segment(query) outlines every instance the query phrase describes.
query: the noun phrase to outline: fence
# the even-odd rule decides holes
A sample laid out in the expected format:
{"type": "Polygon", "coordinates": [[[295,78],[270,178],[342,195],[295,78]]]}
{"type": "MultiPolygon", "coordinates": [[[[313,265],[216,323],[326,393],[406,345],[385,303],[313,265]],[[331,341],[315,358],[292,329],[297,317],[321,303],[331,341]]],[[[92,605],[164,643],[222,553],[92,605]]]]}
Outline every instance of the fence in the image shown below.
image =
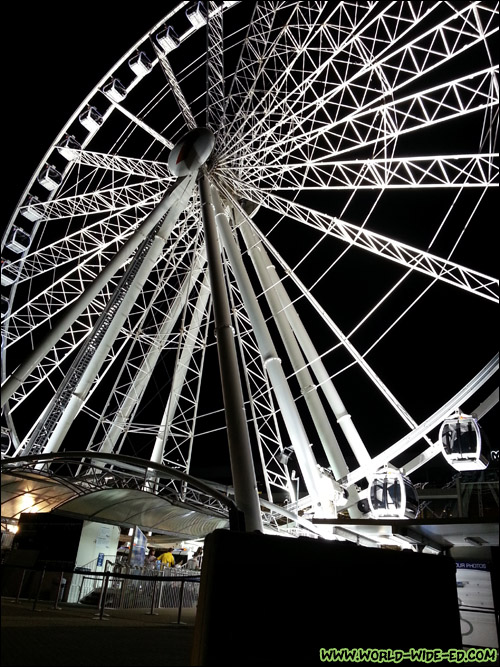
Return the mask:
{"type": "Polygon", "coordinates": [[[95,573],[107,571],[109,564],[113,565],[114,555],[104,555],[104,558],[97,558],[81,567],[76,567],[72,576],[67,597],[67,601],[73,603],[79,602],[85,597],[92,593],[97,583],[93,577],[85,577],[83,573],[95,573]]]}
{"type": "Polygon", "coordinates": [[[33,599],[33,610],[35,610],[43,590],[50,591],[49,602],[53,603],[55,609],[59,609],[59,604],[65,596],[66,577],[71,576],[71,585],[66,598],[66,602],[87,604],[98,607],[100,618],[103,618],[104,610],[135,609],[149,609],[153,614],[155,609],[166,608],[178,608],[178,623],[183,608],[196,607],[198,600],[200,577],[199,571],[187,570],[176,568],[165,568],[161,570],[148,570],[138,569],[126,572],[111,571],[97,572],[81,572],[82,568],[69,572],[58,572],[4,565],[5,569],[15,571],[18,584],[16,602],[19,602],[28,579],[32,582],[28,592],[28,600],[33,599]],[[47,581],[52,582],[51,587],[47,587],[47,581]]]}
{"type": "Polygon", "coordinates": [[[159,571],[148,570],[148,574],[133,572],[123,572],[87,573],[81,577],[78,601],[82,603],[93,604],[102,602],[101,598],[105,595],[104,606],[109,609],[155,608],[165,608],[178,607],[181,601],[184,607],[195,607],[198,600],[200,572],[171,568],[159,571]]]}

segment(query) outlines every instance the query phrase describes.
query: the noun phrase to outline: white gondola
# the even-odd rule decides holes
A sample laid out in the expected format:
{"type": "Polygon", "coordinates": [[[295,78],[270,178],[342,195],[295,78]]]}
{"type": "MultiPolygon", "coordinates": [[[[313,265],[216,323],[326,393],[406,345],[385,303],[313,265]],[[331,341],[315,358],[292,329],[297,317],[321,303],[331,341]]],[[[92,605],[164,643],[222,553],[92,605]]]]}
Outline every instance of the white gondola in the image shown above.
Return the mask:
{"type": "Polygon", "coordinates": [[[118,103],[125,99],[127,94],[127,90],[118,78],[113,78],[112,80],[103,86],[102,91],[109,99],[113,101],[118,103]]]}
{"type": "Polygon", "coordinates": [[[167,26],[164,30],[157,33],[155,38],[157,42],[160,46],[166,55],[167,54],[178,46],[180,42],[179,38],[171,26],[167,26]]]}
{"type": "Polygon", "coordinates": [[[9,432],[6,428],[2,427],[1,431],[0,440],[1,454],[4,455],[8,453],[10,448],[11,442],[11,437],[9,432]]]}
{"type": "Polygon", "coordinates": [[[43,217],[43,211],[35,205],[40,203],[40,201],[37,197],[32,195],[28,195],[27,199],[20,210],[21,215],[22,215],[29,220],[35,222],[41,220],[43,217]]]}
{"type": "Polygon", "coordinates": [[[12,264],[9,260],[1,259],[1,285],[6,286],[12,285],[16,281],[19,274],[20,267],[16,264],[12,264]]]}
{"type": "Polygon", "coordinates": [[[195,28],[199,28],[204,26],[207,22],[208,18],[207,12],[205,6],[203,2],[198,2],[186,9],[186,16],[190,22],[195,28]]]}
{"type": "Polygon", "coordinates": [[[415,518],[418,513],[418,498],[415,490],[410,480],[394,467],[387,465],[379,469],[370,479],[368,489],[368,504],[372,518],[385,518],[392,519],[415,518]]]}
{"type": "Polygon", "coordinates": [[[91,106],[79,115],[79,122],[90,132],[94,132],[98,130],[100,126],[103,122],[103,117],[98,111],[95,107],[91,106]]]}
{"type": "Polygon", "coordinates": [[[31,236],[25,231],[21,227],[14,226],[13,228],[6,246],[8,248],[13,252],[17,254],[22,254],[29,248],[31,240],[31,236]]]}
{"type": "Polygon", "coordinates": [[[141,51],[134,56],[129,59],[128,64],[131,69],[138,77],[142,77],[146,75],[152,68],[152,63],[145,53],[141,51]]]}
{"type": "Polygon", "coordinates": [[[45,169],[41,173],[38,177],[38,182],[49,191],[53,191],[61,184],[62,180],[62,176],[58,170],[54,167],[48,164],[45,169]]]}
{"type": "Polygon", "coordinates": [[[464,414],[459,411],[456,414],[445,420],[441,426],[439,436],[442,448],[443,456],[454,469],[461,471],[483,470],[487,467],[489,462],[482,449],[482,439],[478,422],[473,416],[464,414]]]}
{"type": "Polygon", "coordinates": [[[75,160],[78,156],[82,148],[80,143],[76,140],[74,136],[67,136],[57,147],[57,149],[62,156],[69,161],[75,160]]]}
{"type": "Polygon", "coordinates": [[[3,295],[1,295],[1,316],[4,317],[9,314],[10,308],[10,302],[9,298],[3,295]]]}

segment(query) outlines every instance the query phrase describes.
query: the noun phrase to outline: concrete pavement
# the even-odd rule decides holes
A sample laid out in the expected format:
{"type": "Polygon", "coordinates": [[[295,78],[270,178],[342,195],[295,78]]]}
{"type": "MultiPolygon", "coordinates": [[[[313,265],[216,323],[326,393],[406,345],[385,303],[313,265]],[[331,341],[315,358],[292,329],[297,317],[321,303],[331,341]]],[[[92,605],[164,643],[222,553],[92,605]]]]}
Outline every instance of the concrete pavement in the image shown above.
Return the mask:
{"type": "Polygon", "coordinates": [[[181,624],[178,624],[178,609],[158,609],[153,616],[146,610],[106,610],[106,616],[100,621],[96,608],[60,603],[61,610],[55,610],[53,603],[39,602],[33,612],[33,601],[22,601],[18,605],[10,598],[2,598],[1,663],[3,667],[59,666],[132,667],[143,665],[147,667],[189,665],[194,628],[196,609],[182,609],[181,624]]]}

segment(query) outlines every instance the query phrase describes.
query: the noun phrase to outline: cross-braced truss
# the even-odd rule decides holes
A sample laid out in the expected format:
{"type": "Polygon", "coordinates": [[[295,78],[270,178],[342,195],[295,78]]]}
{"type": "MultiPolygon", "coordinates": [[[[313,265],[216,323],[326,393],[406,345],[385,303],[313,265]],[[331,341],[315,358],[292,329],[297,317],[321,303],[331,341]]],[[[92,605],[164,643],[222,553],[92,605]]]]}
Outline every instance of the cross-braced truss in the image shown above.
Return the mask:
{"type": "MultiPolygon", "coordinates": [[[[438,452],[433,434],[418,425],[454,399],[468,401],[492,379],[493,333],[485,330],[480,350],[467,348],[477,320],[460,316],[460,328],[452,325],[454,313],[472,313],[487,322],[498,299],[498,284],[490,251],[489,205],[498,183],[497,129],[498,125],[497,5],[493,2],[363,2],[321,2],[199,3],[192,9],[183,2],[141,38],[97,85],[57,136],[26,188],[3,237],[4,318],[2,376],[13,378],[4,407],[9,444],[6,457],[85,449],[93,455],[132,455],[183,473],[211,476],[220,458],[226,467],[224,412],[219,387],[211,292],[198,188],[173,221],[167,211],[145,241],[118,266],[113,275],[43,355],[16,380],[17,367],[138,233],[177,182],[169,168],[169,151],[189,129],[208,125],[215,137],[215,148],[204,169],[218,197],[218,226],[252,448],[268,524],[278,528],[284,521],[272,502],[297,501],[301,490],[323,516],[342,507],[355,517],[367,472],[402,455],[412,472],[438,452]],[[427,352],[408,342],[408,331],[428,330],[427,352]],[[465,352],[459,364],[448,364],[444,383],[440,360],[465,352]]],[[[164,491],[207,507],[212,503],[184,482],[170,479],[164,491]]],[[[159,476],[152,474],[137,487],[158,490],[159,476]]],[[[83,463],[78,474],[91,479],[83,463]]]]}

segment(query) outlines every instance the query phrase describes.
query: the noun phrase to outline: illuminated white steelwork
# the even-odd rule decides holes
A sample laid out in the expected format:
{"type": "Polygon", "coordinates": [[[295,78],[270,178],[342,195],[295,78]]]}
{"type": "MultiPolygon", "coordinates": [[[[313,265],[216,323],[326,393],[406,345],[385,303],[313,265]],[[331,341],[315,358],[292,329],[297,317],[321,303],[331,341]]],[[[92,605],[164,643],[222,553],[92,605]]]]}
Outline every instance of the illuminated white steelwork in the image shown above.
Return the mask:
{"type": "MultiPolygon", "coordinates": [[[[414,471],[438,451],[429,432],[450,415],[449,400],[460,395],[465,400],[492,377],[492,332],[484,331],[484,344],[443,374],[440,366],[451,346],[466,345],[475,326],[467,315],[454,327],[452,314],[474,312],[479,321],[487,321],[498,298],[498,280],[484,250],[490,242],[489,208],[498,177],[496,145],[498,114],[497,53],[498,11],[494,2],[447,3],[360,2],[198,3],[186,20],[186,2],[174,7],[105,74],[70,118],[35,169],[4,232],[2,247],[9,306],[4,314],[2,374],[9,442],[7,455],[75,448],[110,454],[129,451],[183,471],[210,467],[209,450],[218,456],[225,438],[222,403],[215,401],[213,315],[198,190],[184,203],[142,277],[126,285],[126,301],[99,350],[90,344],[97,319],[113,309],[112,302],[136,255],[122,252],[174,183],[178,153],[170,164],[171,150],[189,130],[208,126],[215,135],[215,147],[206,164],[207,177],[218,192],[224,248],[221,259],[229,297],[257,475],[270,503],[280,494],[300,507],[290,472],[296,468],[313,498],[302,498],[300,509],[314,511],[327,486],[333,513],[346,505],[355,516],[358,498],[355,484],[400,455],[414,471]],[[88,369],[64,406],[54,410],[75,358],[88,352],[88,369]],[[407,343],[408,331],[425,331],[427,354],[407,343]],[[12,246],[12,237],[21,220],[30,244],[12,246]],[[35,350],[19,372],[15,369],[33,343],[35,350]],[[117,269],[95,286],[110,262],[117,269]],[[423,439],[427,441],[423,455],[410,450],[423,439]],[[64,327],[55,326],[57,318],[70,311],[64,327]],[[61,152],[68,162],[61,171],[50,165],[60,164],[61,152]],[[378,432],[393,422],[395,435],[378,432]],[[418,396],[413,405],[408,382],[418,396]],[[190,63],[180,60],[188,49],[190,63]],[[40,352],[40,338],[49,341],[40,352]]],[[[172,480],[180,499],[188,488],[172,480]]]]}

